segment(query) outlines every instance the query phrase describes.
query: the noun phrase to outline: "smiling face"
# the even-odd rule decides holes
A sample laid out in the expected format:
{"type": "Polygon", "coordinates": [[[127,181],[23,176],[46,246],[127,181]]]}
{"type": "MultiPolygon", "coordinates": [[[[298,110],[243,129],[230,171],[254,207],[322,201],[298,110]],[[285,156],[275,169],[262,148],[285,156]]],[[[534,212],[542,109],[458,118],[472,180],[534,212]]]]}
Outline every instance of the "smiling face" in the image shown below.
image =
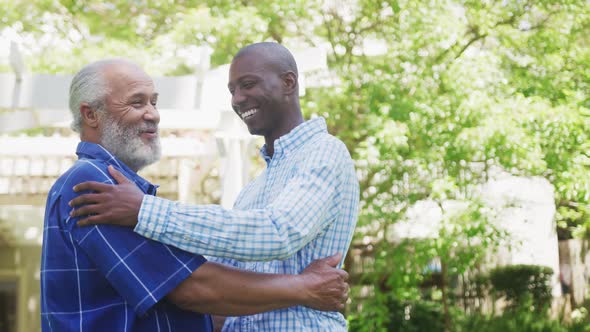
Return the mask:
{"type": "Polygon", "coordinates": [[[284,81],[279,71],[262,55],[255,52],[250,52],[234,58],[230,67],[228,88],[232,96],[232,106],[237,115],[245,122],[251,134],[256,135],[261,135],[265,137],[280,137],[288,124],[286,101],[284,90],[284,81]]]}
{"type": "Polygon", "coordinates": [[[161,152],[158,128],[160,117],[156,107],[157,97],[152,79],[138,67],[125,63],[110,66],[105,69],[104,76],[108,83],[110,92],[106,95],[103,112],[99,112],[100,120],[98,130],[100,134],[100,144],[131,168],[136,171],[158,160],[161,152]]]}

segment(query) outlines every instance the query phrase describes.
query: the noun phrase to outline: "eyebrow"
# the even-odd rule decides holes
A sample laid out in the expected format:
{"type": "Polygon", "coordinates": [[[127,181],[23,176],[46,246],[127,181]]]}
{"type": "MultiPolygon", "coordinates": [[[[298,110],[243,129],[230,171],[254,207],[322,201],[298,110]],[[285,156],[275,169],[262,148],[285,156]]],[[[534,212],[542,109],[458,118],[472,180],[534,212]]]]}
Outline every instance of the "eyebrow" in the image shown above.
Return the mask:
{"type": "MultiPolygon", "coordinates": [[[[243,81],[249,79],[259,79],[259,76],[252,74],[245,74],[236,80],[236,81],[233,85],[238,84],[243,81]]],[[[232,86],[232,83],[231,82],[227,84],[227,86],[229,90],[232,86]]]]}
{"type": "Polygon", "coordinates": [[[150,98],[150,99],[156,97],[156,99],[159,95],[159,93],[155,93],[151,95],[148,96],[147,94],[140,92],[130,95],[128,99],[131,99],[141,97],[141,98],[146,97],[146,96],[150,98]]]}

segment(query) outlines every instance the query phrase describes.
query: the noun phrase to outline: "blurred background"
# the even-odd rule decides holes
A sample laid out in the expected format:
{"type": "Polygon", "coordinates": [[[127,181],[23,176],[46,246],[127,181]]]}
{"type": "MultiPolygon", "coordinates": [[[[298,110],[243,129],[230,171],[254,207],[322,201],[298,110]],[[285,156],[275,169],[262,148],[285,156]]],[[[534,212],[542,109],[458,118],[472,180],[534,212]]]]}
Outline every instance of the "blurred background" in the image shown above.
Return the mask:
{"type": "Polygon", "coordinates": [[[277,41],[292,50],[299,65],[303,112],[307,118],[324,116],[332,133],[344,141],[355,160],[361,188],[361,209],[355,237],[344,264],[351,275],[352,294],[345,312],[351,331],[589,331],[590,221],[590,0],[423,1],[313,0],[207,1],[123,0],[0,0],[0,332],[40,332],[39,269],[45,197],[53,181],[73,163],[78,136],[69,129],[68,90],[72,75],[85,64],[102,58],[126,57],[142,65],[153,76],[159,93],[163,159],[140,174],[161,186],[159,195],[192,203],[218,203],[230,208],[239,189],[265,166],[256,153],[262,141],[249,136],[241,122],[232,114],[226,85],[228,64],[236,51],[252,42],[277,41]]]}

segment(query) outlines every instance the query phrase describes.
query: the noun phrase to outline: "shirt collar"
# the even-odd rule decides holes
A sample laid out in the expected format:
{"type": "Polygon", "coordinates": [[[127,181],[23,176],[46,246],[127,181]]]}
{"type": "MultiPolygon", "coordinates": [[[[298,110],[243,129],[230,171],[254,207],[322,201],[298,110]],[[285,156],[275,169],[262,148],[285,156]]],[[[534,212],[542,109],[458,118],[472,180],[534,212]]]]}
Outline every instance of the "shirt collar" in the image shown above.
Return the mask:
{"type": "MultiPolygon", "coordinates": [[[[288,133],[275,140],[274,145],[274,153],[273,157],[277,157],[281,155],[290,153],[298,148],[312,137],[320,133],[327,133],[327,126],[324,117],[317,117],[302,123],[293,129],[288,133]]],[[[271,158],[267,153],[266,144],[260,149],[261,154],[265,161],[270,162],[271,158]]]]}
{"type": "Polygon", "coordinates": [[[124,163],[99,144],[81,141],[77,147],[76,153],[80,159],[92,159],[99,160],[114,166],[128,178],[135,182],[138,187],[148,194],[155,195],[158,186],[152,184],[140,176],[134,171],[131,169],[124,163]]]}

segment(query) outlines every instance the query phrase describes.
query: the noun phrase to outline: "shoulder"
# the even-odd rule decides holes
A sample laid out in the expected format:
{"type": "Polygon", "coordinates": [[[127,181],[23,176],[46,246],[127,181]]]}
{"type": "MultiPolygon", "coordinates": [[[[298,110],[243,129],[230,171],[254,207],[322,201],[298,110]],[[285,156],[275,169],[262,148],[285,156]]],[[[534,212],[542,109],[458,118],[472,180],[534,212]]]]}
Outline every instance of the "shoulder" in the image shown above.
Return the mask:
{"type": "Polygon", "coordinates": [[[342,153],[349,156],[349,153],[347,148],[345,144],[338,138],[328,133],[324,133],[320,136],[322,136],[322,145],[325,145],[327,149],[328,148],[335,151],[342,153]]]}
{"type": "Polygon", "coordinates": [[[303,154],[319,161],[326,163],[335,163],[339,164],[345,162],[352,161],[350,154],[345,144],[338,138],[326,132],[316,135],[308,142],[304,145],[303,154]]]}
{"type": "Polygon", "coordinates": [[[108,164],[103,161],[87,159],[80,159],[65,173],[61,177],[65,183],[73,185],[87,181],[95,181],[99,182],[114,183],[107,170],[108,164]]]}
{"type": "Polygon", "coordinates": [[[68,214],[71,209],[68,205],[68,202],[82,193],[78,193],[74,192],[73,187],[80,183],[88,181],[95,181],[105,183],[115,183],[110,178],[107,171],[107,166],[103,161],[82,159],[77,161],[64,173],[59,177],[53,185],[48,193],[46,208],[46,218],[52,219],[54,223],[64,222],[69,219],[68,214]]]}
{"type": "Polygon", "coordinates": [[[73,191],[73,186],[86,181],[93,181],[105,183],[115,183],[110,177],[107,170],[108,165],[102,161],[85,159],[79,159],[68,170],[57,179],[49,192],[53,195],[65,196],[71,198],[76,195],[73,191]]]}

